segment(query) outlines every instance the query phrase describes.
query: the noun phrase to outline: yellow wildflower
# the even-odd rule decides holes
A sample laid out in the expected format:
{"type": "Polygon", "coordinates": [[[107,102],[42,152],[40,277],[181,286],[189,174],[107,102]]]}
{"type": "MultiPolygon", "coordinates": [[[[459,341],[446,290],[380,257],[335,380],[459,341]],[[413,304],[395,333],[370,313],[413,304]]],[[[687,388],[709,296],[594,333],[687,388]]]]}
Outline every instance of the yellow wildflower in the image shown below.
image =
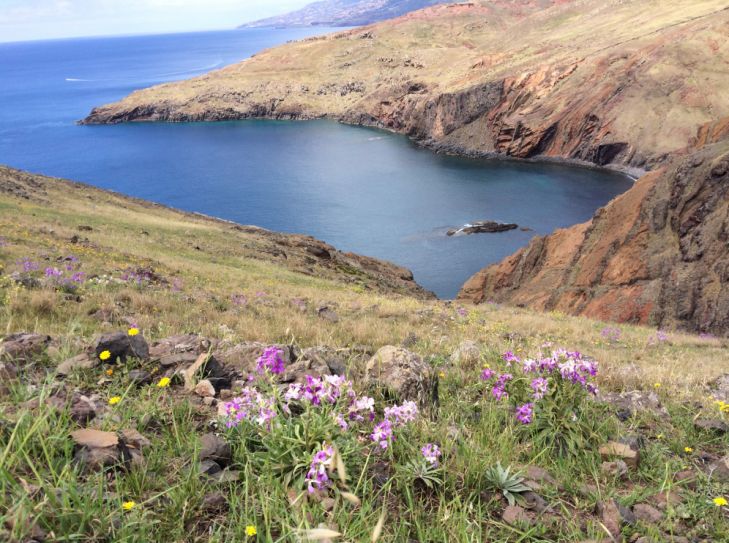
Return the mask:
{"type": "Polygon", "coordinates": [[[728,505],[729,503],[726,498],[722,497],[718,497],[713,499],[713,503],[717,506],[720,507],[724,507],[728,505]]]}
{"type": "Polygon", "coordinates": [[[442,378],[445,378],[446,374],[442,371],[439,372],[439,376],[442,380],[442,378]]]}
{"type": "Polygon", "coordinates": [[[111,397],[108,401],[108,404],[112,406],[119,404],[122,400],[123,399],[119,396],[113,396],[115,397],[111,397]]]}
{"type": "Polygon", "coordinates": [[[256,527],[252,525],[248,525],[245,529],[246,536],[251,537],[257,535],[257,531],[256,527]]]}
{"type": "Polygon", "coordinates": [[[99,359],[103,361],[104,361],[108,360],[111,356],[111,352],[107,350],[103,350],[99,355],[99,359]]]}
{"type": "Polygon", "coordinates": [[[654,388],[658,389],[659,388],[661,387],[661,383],[657,383],[659,382],[655,383],[654,384],[654,388]]]}
{"type": "Polygon", "coordinates": [[[665,437],[663,433],[660,433],[656,435],[656,439],[660,440],[664,438],[665,437]]]}
{"type": "Polygon", "coordinates": [[[129,511],[136,507],[136,502],[132,501],[127,501],[122,504],[122,508],[126,511],[129,511]]]}
{"type": "Polygon", "coordinates": [[[128,330],[128,335],[131,336],[135,336],[139,334],[139,329],[135,327],[133,327],[128,330]]]}
{"type": "Polygon", "coordinates": [[[112,376],[114,372],[113,369],[107,369],[109,370],[105,370],[107,371],[105,372],[107,376],[112,376]]]}
{"type": "Polygon", "coordinates": [[[694,452],[694,449],[692,447],[688,447],[688,446],[684,448],[684,452],[689,453],[689,454],[694,452]]]}
{"type": "Polygon", "coordinates": [[[167,377],[162,377],[157,384],[157,387],[162,388],[168,387],[170,385],[171,379],[167,377]]]}

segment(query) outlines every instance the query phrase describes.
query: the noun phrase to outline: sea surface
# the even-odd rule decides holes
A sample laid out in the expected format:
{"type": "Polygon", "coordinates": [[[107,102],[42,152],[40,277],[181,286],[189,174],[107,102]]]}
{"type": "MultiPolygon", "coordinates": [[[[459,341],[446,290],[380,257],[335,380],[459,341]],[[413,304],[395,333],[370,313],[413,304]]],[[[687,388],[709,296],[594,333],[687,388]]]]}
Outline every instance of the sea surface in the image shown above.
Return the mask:
{"type": "Polygon", "coordinates": [[[346,126],[326,121],[298,122],[258,121],[170,124],[135,124],[108,126],[81,126],[74,124],[95,106],[116,100],[136,89],[167,81],[188,78],[240,60],[264,48],[326,31],[320,29],[258,29],[148,36],[96,38],[0,44],[0,163],[31,171],[76,180],[180,208],[280,231],[310,234],[342,249],[393,261],[412,269],[418,282],[445,298],[453,297],[468,277],[484,266],[497,261],[527,244],[532,236],[585,221],[600,207],[632,185],[629,179],[613,173],[557,165],[471,160],[438,155],[414,145],[407,138],[368,128],[346,126]],[[449,237],[445,231],[477,220],[511,221],[531,230],[449,237]]]}

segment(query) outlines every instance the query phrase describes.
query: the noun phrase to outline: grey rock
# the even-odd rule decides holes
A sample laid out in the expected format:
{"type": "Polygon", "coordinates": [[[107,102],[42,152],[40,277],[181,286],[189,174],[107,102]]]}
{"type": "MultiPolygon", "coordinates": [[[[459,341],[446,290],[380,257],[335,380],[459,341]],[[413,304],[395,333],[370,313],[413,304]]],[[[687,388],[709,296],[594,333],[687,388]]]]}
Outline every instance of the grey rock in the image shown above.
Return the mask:
{"type": "Polygon", "coordinates": [[[633,512],[637,520],[651,524],[658,524],[663,518],[663,513],[656,508],[648,504],[636,504],[633,508],[633,512]]]}
{"type": "Polygon", "coordinates": [[[130,336],[125,332],[117,332],[103,335],[96,340],[93,350],[97,359],[103,351],[109,351],[112,355],[106,362],[112,364],[118,361],[125,362],[127,358],[132,357],[144,360],[149,359],[149,346],[141,333],[134,336],[130,336]]]}
{"type": "Polygon", "coordinates": [[[98,357],[92,358],[86,353],[82,353],[67,360],[58,365],[56,371],[57,375],[66,376],[75,371],[80,370],[91,369],[99,365],[100,361],[98,357]]]}
{"type": "Polygon", "coordinates": [[[26,363],[31,362],[34,357],[39,355],[47,348],[51,341],[50,336],[32,333],[20,332],[5,337],[0,344],[0,360],[5,361],[12,361],[17,366],[26,363]]]}
{"type": "Polygon", "coordinates": [[[212,433],[206,433],[201,438],[200,460],[212,460],[224,467],[228,465],[232,459],[232,453],[230,445],[222,438],[212,433]]]}
{"type": "Polygon", "coordinates": [[[140,369],[136,369],[129,372],[128,377],[131,383],[137,386],[142,386],[150,384],[152,381],[152,376],[149,372],[140,369]]]}
{"type": "Polygon", "coordinates": [[[403,348],[392,346],[383,346],[375,354],[367,363],[365,371],[367,380],[372,384],[385,389],[392,395],[401,400],[413,400],[422,405],[437,401],[437,382],[429,365],[423,361],[420,356],[403,348]]]}

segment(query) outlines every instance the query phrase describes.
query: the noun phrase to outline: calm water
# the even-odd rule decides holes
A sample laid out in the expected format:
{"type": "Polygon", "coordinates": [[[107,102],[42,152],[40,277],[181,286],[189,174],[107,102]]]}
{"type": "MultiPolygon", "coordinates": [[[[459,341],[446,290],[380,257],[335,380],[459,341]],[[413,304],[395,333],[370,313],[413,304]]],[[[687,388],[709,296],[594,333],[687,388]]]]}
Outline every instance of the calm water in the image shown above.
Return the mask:
{"type": "Polygon", "coordinates": [[[484,265],[497,261],[527,243],[532,236],[587,220],[599,207],[630,186],[630,180],[608,173],[557,166],[476,161],[439,156],[414,146],[405,137],[323,121],[301,123],[262,121],[192,124],[142,124],[86,127],[73,124],[94,106],[115,100],[136,89],[169,80],[187,78],[242,59],[258,50],[323,30],[247,30],[173,35],[0,44],[0,163],[46,174],[78,180],[169,205],[281,231],[308,233],[343,249],[390,260],[413,269],[418,282],[445,298],[454,296],[463,282],[484,265]],[[447,228],[485,219],[514,222],[534,230],[447,238],[447,228]]]}

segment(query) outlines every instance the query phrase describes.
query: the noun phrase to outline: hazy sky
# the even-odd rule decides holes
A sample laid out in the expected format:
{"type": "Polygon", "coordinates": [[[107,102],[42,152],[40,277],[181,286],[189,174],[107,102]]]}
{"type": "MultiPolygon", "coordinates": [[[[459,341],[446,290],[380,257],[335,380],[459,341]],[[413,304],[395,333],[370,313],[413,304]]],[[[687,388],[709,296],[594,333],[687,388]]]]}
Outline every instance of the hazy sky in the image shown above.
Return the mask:
{"type": "Polygon", "coordinates": [[[0,0],[0,41],[13,41],[81,36],[146,33],[232,28],[244,22],[280,13],[303,6],[312,0],[0,0]]]}

